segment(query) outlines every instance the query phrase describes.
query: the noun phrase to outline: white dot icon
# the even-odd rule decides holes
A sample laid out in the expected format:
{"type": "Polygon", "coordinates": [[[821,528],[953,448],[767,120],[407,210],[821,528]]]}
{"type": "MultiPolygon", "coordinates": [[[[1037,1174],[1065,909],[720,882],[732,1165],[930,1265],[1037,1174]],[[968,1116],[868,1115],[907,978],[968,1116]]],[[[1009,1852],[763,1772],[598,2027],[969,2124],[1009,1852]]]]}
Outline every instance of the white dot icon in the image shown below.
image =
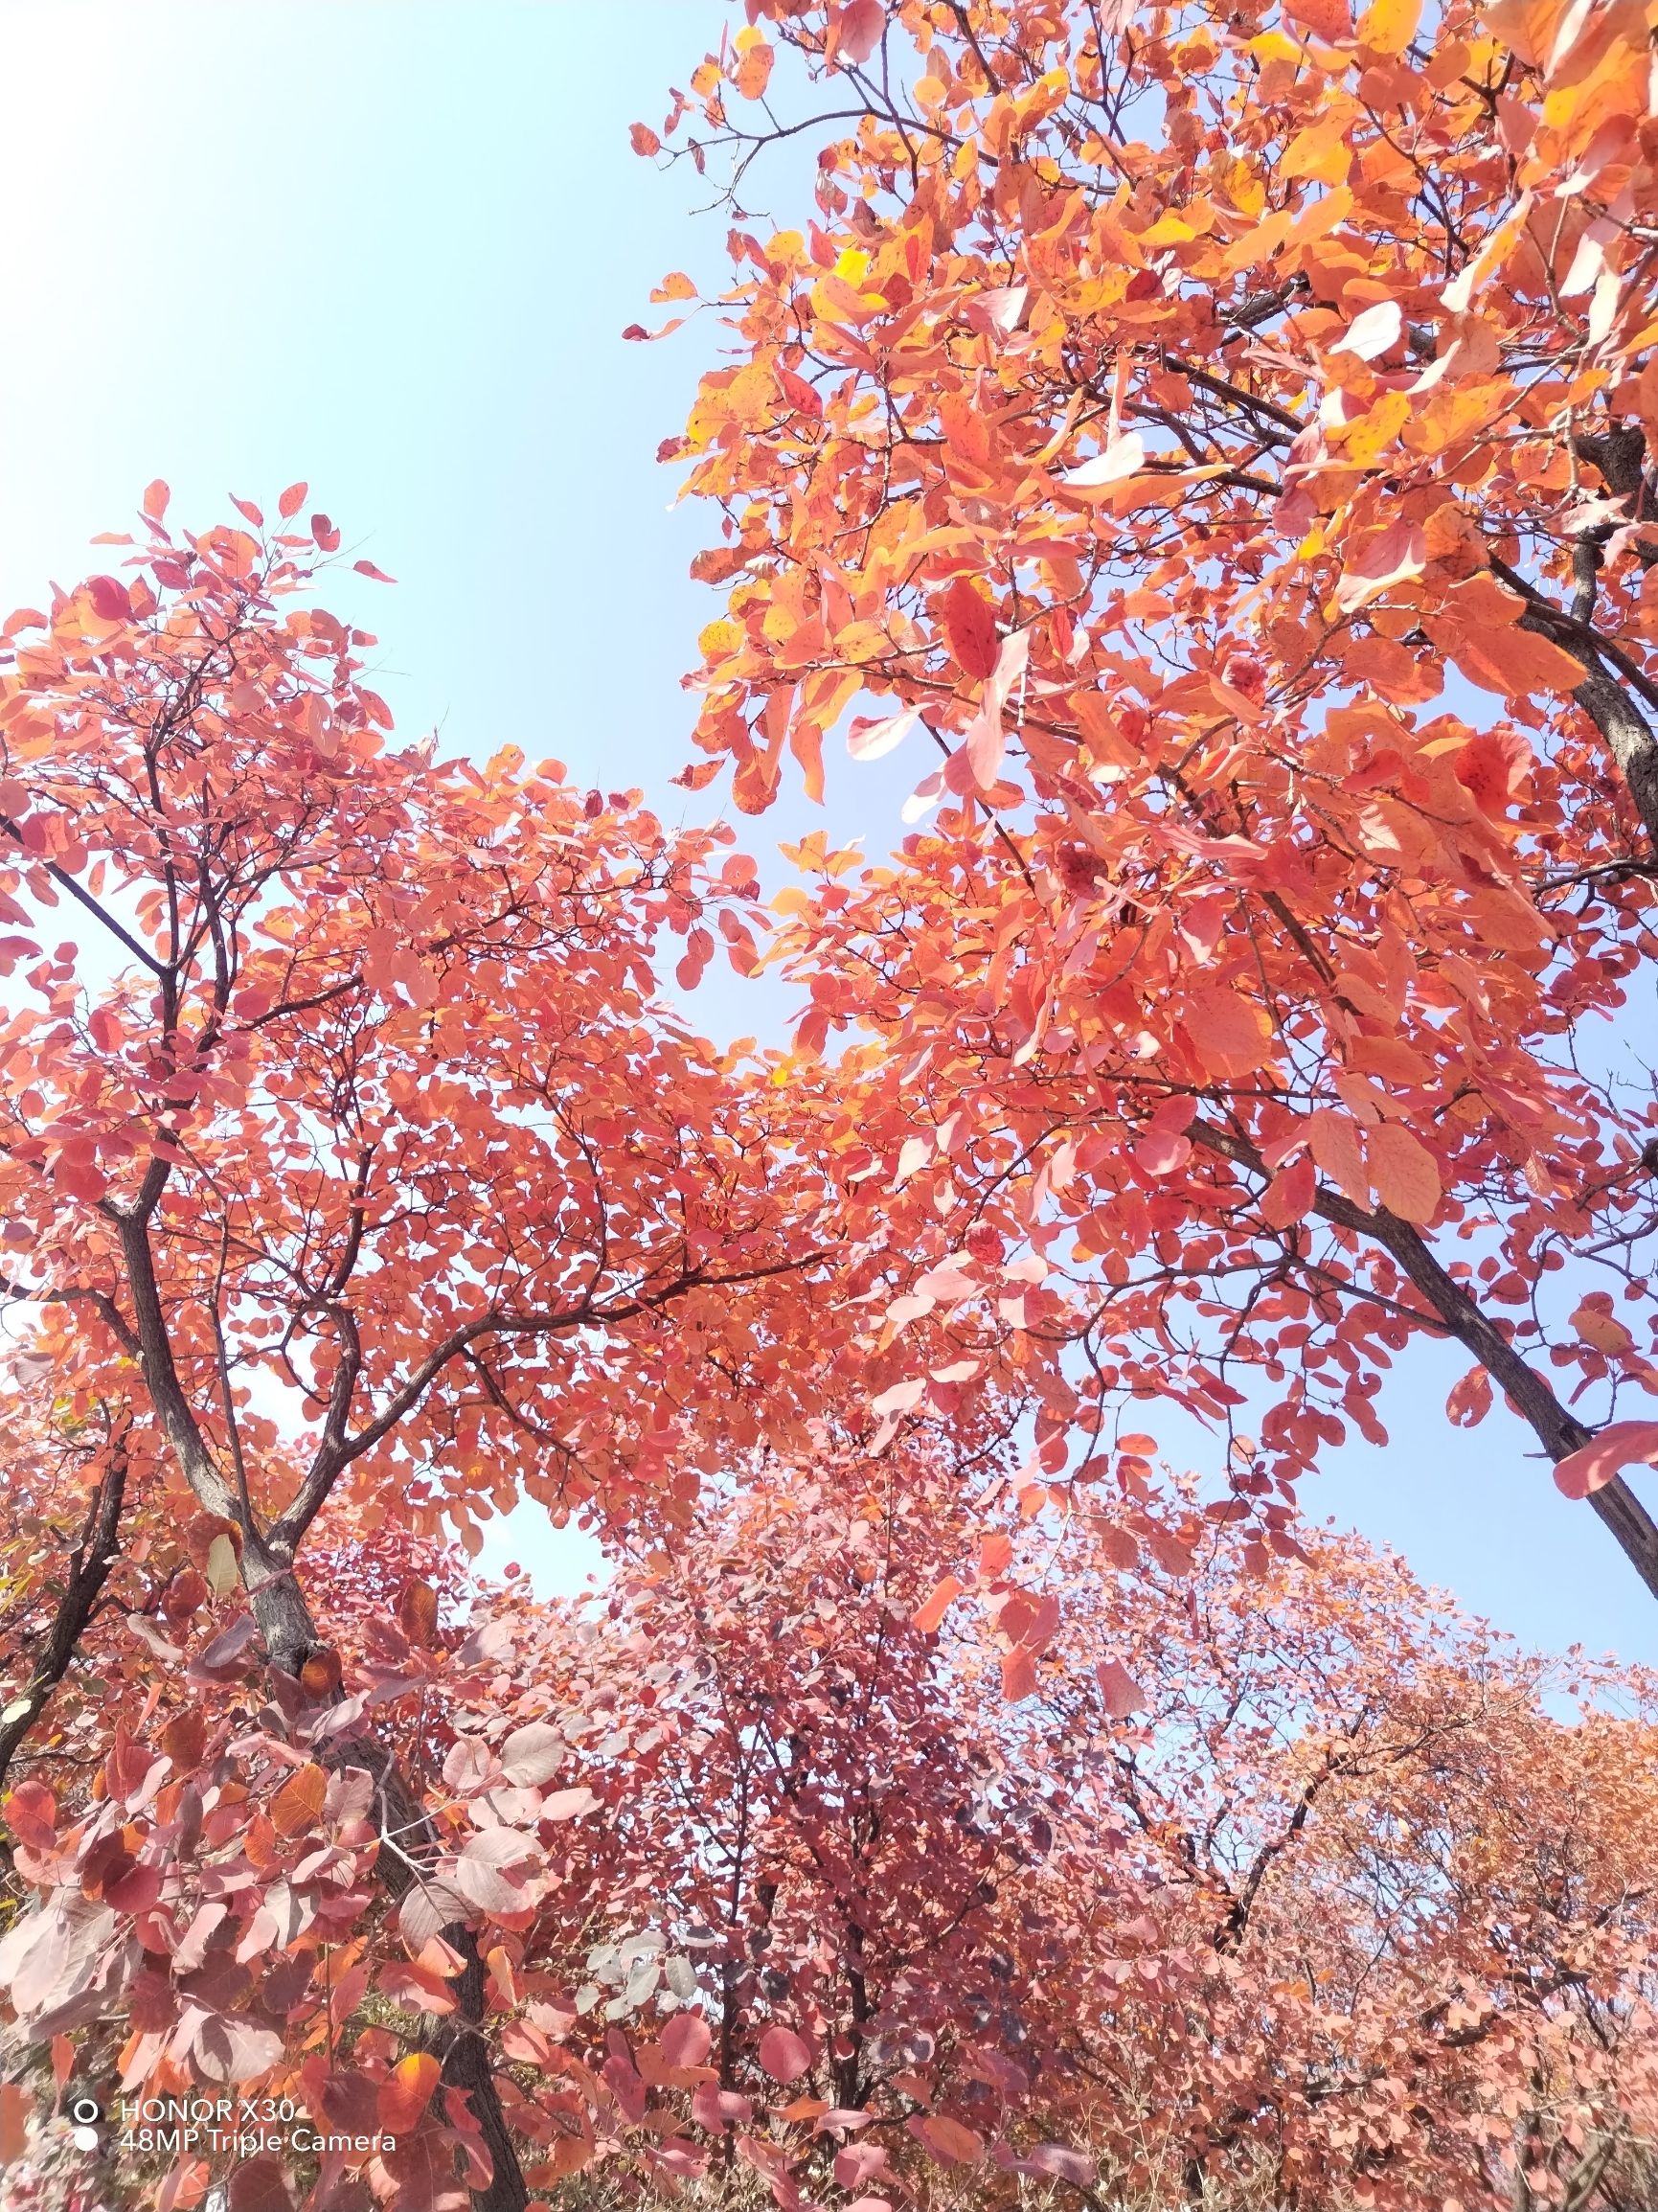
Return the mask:
{"type": "Polygon", "coordinates": [[[72,2139],[75,2149],[83,2152],[92,2152],[99,2148],[99,2136],[95,2128],[88,2126],[78,2126],[73,2129],[72,2139]]]}

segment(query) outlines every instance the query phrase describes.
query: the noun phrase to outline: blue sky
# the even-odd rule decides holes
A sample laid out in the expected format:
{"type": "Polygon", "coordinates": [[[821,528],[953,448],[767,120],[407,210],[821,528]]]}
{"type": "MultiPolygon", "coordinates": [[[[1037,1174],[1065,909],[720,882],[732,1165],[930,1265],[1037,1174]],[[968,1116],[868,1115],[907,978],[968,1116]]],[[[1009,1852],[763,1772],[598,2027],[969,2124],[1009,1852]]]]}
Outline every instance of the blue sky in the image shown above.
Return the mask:
{"type": "MultiPolygon", "coordinates": [[[[302,476],[360,555],[400,579],[395,591],[346,574],[326,597],[381,637],[379,681],[407,734],[440,727],[443,751],[487,754],[507,741],[564,759],[581,782],[645,787],[665,812],[713,815],[718,789],[688,802],[665,781],[687,759],[692,705],[677,684],[715,602],[685,571],[710,529],[693,511],[668,512],[673,482],[653,461],[721,335],[710,317],[656,346],[623,344],[624,326],[665,319],[646,295],[670,268],[718,284],[724,219],[691,212],[711,194],[689,172],[661,176],[627,150],[626,125],[656,122],[721,26],[719,0],[471,0],[449,6],[299,0],[142,7],[15,0],[0,13],[0,69],[11,91],[0,177],[12,248],[0,376],[0,599],[8,608],[87,571],[93,532],[125,527],[149,479],[170,482],[176,517],[198,530],[224,516],[228,492],[265,502],[302,476]]],[[[1304,1500],[1402,1549],[1420,1572],[1527,1641],[1658,1659],[1658,1612],[1584,1507],[1558,1499],[1527,1433],[1500,1410],[1467,1435],[1448,1428],[1439,1409],[1465,1361],[1422,1345],[1381,1402],[1392,1448],[1348,1448],[1304,1500]]],[[[897,807],[920,768],[903,755],[831,778],[832,827],[879,848],[900,833],[897,807]]],[[[526,1518],[488,1547],[490,1561],[519,1557],[548,1588],[579,1583],[592,1553],[526,1518]]],[[[777,1034],[787,994],[707,984],[690,1009],[712,1035],[777,1034]]],[[[750,186],[750,214],[799,220],[798,169],[750,186]]],[[[743,847],[763,857],[790,827],[777,814],[741,827],[743,847]]],[[[1163,1422],[1167,1444],[1201,1451],[1202,1438],[1163,1422]]]]}

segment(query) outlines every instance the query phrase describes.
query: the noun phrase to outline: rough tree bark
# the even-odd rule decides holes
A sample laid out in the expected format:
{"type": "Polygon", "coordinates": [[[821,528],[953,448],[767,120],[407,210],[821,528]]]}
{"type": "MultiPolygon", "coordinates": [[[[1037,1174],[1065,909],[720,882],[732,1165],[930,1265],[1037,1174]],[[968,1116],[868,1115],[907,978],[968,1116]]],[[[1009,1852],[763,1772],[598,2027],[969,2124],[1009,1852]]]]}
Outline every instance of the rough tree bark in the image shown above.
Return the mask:
{"type": "Polygon", "coordinates": [[[69,1555],[65,1585],[42,1647],[33,1665],[28,1684],[13,1702],[18,1708],[0,1729],[0,1782],[4,1779],[12,1759],[37,1722],[54,1691],[68,1671],[120,1551],[120,1524],[128,1472],[128,1456],[125,1436],[119,1429],[109,1445],[101,1479],[89,1501],[79,1539],[69,1555]]]}
{"type": "MultiPolygon", "coordinates": [[[[471,2109],[480,2121],[493,2173],[488,2187],[472,2192],[473,2212],[524,2212],[530,2197],[493,2083],[488,2044],[481,2028],[486,2015],[486,1968],[473,1932],[464,1922],[444,1926],[441,1936],[466,1963],[456,1982],[456,2015],[435,2019],[427,2031],[424,2047],[443,2062],[442,2084],[470,2093],[471,2109]]],[[[376,1865],[379,1881],[395,1902],[398,1904],[419,1880],[421,1864],[437,1857],[441,1842],[420,1800],[412,1792],[395,1756],[374,1739],[354,1738],[333,1745],[324,1762],[332,1768],[365,1765],[374,1779],[382,1843],[376,1865]]]]}

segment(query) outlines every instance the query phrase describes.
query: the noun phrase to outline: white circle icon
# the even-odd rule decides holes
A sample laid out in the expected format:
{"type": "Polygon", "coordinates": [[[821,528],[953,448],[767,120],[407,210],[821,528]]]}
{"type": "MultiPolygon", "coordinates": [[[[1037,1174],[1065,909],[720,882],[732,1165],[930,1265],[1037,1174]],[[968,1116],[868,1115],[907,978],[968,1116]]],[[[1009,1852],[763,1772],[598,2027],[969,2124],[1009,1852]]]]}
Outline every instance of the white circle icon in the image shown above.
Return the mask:
{"type": "Polygon", "coordinates": [[[96,2151],[99,2146],[99,2136],[95,2128],[84,2125],[78,2125],[72,2131],[72,2140],[76,2149],[82,2152],[96,2151]]]}

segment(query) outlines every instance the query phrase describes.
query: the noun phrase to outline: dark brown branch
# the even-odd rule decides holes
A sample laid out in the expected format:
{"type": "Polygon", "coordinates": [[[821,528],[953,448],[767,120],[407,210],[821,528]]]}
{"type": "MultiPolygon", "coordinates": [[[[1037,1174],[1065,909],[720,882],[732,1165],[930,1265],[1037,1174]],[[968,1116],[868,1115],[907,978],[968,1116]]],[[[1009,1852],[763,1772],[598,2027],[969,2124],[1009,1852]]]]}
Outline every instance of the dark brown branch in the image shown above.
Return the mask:
{"type": "Polygon", "coordinates": [[[119,1556],[121,1521],[129,1466],[125,1431],[112,1440],[98,1489],[91,1498],[80,1539],[69,1556],[66,1583],[42,1650],[17,1700],[21,1707],[0,1729],[0,1779],[4,1778],[15,1754],[38,1721],[54,1690],[69,1669],[109,1575],[119,1556]]]}
{"type": "MultiPolygon", "coordinates": [[[[1592,1433],[1568,1413],[1545,1380],[1533,1369],[1467,1292],[1442,1266],[1417,1229],[1383,1207],[1368,1210],[1322,1185],[1313,1199],[1313,1210],[1336,1226],[1350,1230],[1387,1249],[1423,1299],[1445,1332],[1459,1340],[1489,1374],[1556,1463],[1591,1441],[1592,1433]]],[[[1591,1494],[1589,1501],[1650,1592],[1658,1598],[1658,1526],[1621,1475],[1591,1494]]],[[[1191,1141],[1261,1175],[1268,1173],[1259,1153],[1249,1142],[1197,1117],[1187,1128],[1191,1141]]]]}

